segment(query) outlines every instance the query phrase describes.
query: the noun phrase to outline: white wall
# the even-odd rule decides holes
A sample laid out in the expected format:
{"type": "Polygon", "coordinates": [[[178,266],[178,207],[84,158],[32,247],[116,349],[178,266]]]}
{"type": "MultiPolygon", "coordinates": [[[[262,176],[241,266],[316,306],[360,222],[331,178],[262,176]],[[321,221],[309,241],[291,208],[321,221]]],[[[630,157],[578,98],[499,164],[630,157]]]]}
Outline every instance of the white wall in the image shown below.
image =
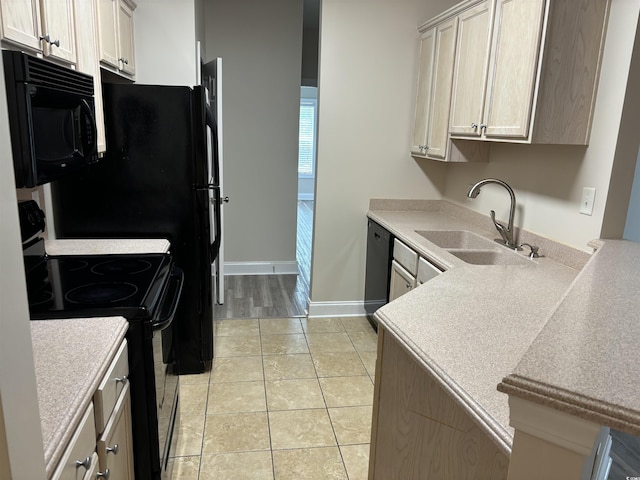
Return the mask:
{"type": "Polygon", "coordinates": [[[248,0],[237,2],[217,0],[205,3],[207,61],[220,56],[223,60],[223,103],[225,160],[224,169],[225,194],[231,198],[225,209],[225,263],[252,265],[259,262],[284,262],[296,271],[296,251],[297,152],[302,40],[302,2],[298,0],[248,0]]]}
{"type": "Polygon", "coordinates": [[[134,39],[136,58],[136,82],[143,84],[180,85],[191,86],[197,84],[196,73],[196,18],[202,15],[196,16],[194,0],[137,0],[137,8],[134,14],[134,39]]]}
{"type": "MultiPolygon", "coordinates": [[[[491,209],[495,209],[498,218],[507,219],[509,203],[507,193],[501,188],[484,187],[479,197],[472,201],[466,199],[467,186],[485,177],[497,177],[509,183],[515,190],[518,205],[516,225],[588,252],[587,242],[602,235],[618,237],[622,235],[630,185],[621,183],[624,177],[632,177],[638,148],[637,127],[632,133],[621,127],[623,107],[636,94],[632,90],[637,87],[630,82],[627,88],[631,58],[637,28],[640,5],[639,0],[614,0],[612,4],[589,147],[555,146],[533,146],[492,144],[490,164],[452,165],[448,166],[445,198],[487,215],[491,209]],[[583,187],[596,187],[593,216],[579,215],[579,205],[583,187]],[[615,159],[618,174],[612,179],[615,159]],[[609,225],[605,228],[605,217],[609,219],[609,225]]],[[[632,114],[628,107],[629,115],[625,123],[638,126],[638,113],[632,114]]],[[[636,102],[635,111],[640,112],[640,106],[636,102]]]]}
{"type": "Polygon", "coordinates": [[[3,419],[0,426],[0,479],[31,479],[36,480],[45,478],[44,456],[34,369],[27,298],[17,208],[17,201],[9,134],[3,65],[0,61],[0,220],[2,227],[0,238],[0,333],[0,415],[3,419]]]}
{"type": "Polygon", "coordinates": [[[623,238],[635,241],[640,243],[640,150],[636,162],[636,166],[633,179],[633,184],[626,221],[623,238]]]}
{"type": "Polygon", "coordinates": [[[319,122],[316,194],[310,315],[323,315],[337,302],[343,311],[361,312],[363,295],[366,243],[366,214],[370,198],[405,198],[438,199],[445,186],[445,165],[434,162],[416,162],[409,154],[410,137],[417,67],[418,25],[456,3],[452,1],[427,2],[415,0],[383,0],[372,2],[357,0],[323,0],[321,8],[321,27],[319,73],[319,122]]]}

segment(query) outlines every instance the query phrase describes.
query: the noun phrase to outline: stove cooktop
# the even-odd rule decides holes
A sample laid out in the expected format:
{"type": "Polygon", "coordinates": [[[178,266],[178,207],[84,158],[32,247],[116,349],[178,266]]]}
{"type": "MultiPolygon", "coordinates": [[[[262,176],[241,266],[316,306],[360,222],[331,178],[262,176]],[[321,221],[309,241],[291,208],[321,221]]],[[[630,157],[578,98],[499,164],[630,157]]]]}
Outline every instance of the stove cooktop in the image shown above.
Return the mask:
{"type": "Polygon", "coordinates": [[[172,265],[171,257],[165,254],[103,255],[46,257],[36,266],[32,267],[27,276],[27,286],[31,319],[43,319],[88,316],[111,316],[120,315],[130,319],[151,317],[161,295],[172,265]]]}

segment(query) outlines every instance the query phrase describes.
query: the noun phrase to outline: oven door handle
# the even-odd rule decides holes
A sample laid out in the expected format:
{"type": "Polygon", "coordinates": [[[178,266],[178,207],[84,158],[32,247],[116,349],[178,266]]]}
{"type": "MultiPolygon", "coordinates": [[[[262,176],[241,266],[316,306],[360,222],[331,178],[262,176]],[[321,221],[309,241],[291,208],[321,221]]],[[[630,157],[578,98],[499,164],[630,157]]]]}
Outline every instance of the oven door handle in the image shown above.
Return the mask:
{"type": "Polygon", "coordinates": [[[169,326],[172,322],[178,307],[184,283],[184,274],[182,270],[174,264],[169,279],[169,284],[167,287],[161,303],[163,307],[161,313],[165,311],[164,304],[165,306],[170,291],[174,292],[171,297],[171,306],[169,310],[169,313],[153,322],[152,326],[154,331],[158,331],[163,330],[169,326]]]}

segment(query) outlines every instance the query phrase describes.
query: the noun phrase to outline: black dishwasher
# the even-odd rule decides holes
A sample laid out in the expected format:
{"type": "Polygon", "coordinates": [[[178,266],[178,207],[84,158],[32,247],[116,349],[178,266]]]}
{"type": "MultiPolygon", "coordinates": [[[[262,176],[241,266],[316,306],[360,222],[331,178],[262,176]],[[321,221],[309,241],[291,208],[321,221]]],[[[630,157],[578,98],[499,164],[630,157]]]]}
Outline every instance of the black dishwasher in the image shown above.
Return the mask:
{"type": "Polygon", "coordinates": [[[365,310],[370,321],[377,329],[377,323],[373,317],[373,313],[379,308],[388,302],[389,296],[389,287],[393,249],[393,243],[394,237],[390,232],[369,218],[367,233],[366,271],[365,282],[365,310]]]}

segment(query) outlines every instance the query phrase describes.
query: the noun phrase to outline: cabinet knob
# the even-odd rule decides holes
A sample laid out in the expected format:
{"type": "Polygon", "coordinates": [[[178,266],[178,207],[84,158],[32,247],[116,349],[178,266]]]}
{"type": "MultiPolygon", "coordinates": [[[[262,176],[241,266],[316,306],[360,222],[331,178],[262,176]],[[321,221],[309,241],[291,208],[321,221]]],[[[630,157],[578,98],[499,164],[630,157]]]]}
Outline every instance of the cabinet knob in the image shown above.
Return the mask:
{"type": "Polygon", "coordinates": [[[56,47],[60,47],[60,40],[58,39],[52,42],[48,42],[51,44],[49,45],[55,45],[56,47]]]}
{"type": "Polygon", "coordinates": [[[118,60],[122,62],[123,64],[128,65],[128,60],[126,58],[122,57],[121,56],[118,60]]]}
{"type": "Polygon", "coordinates": [[[480,124],[480,129],[482,130],[486,130],[487,126],[486,124],[480,124]]]}
{"type": "Polygon", "coordinates": [[[107,453],[112,453],[115,455],[117,455],[119,451],[119,445],[115,443],[113,447],[108,447],[105,449],[107,453]]]}
{"type": "Polygon", "coordinates": [[[475,123],[471,123],[471,128],[473,129],[477,129],[478,125],[475,123]]]}
{"type": "Polygon", "coordinates": [[[76,468],[80,468],[81,467],[85,469],[85,470],[89,470],[92,462],[91,457],[87,456],[83,461],[77,460],[75,463],[76,468]]]}
{"type": "Polygon", "coordinates": [[[108,480],[110,476],[110,471],[108,468],[103,472],[98,472],[96,476],[98,478],[104,478],[102,479],[108,480]]]}
{"type": "Polygon", "coordinates": [[[127,384],[125,383],[128,381],[128,377],[125,375],[121,377],[115,377],[114,380],[117,383],[127,384]]]}
{"type": "Polygon", "coordinates": [[[39,36],[39,40],[44,41],[47,43],[50,43],[50,37],[47,33],[47,35],[42,36],[39,36]]]}
{"type": "Polygon", "coordinates": [[[221,198],[221,202],[225,203],[229,203],[229,197],[227,196],[221,198]]]}

